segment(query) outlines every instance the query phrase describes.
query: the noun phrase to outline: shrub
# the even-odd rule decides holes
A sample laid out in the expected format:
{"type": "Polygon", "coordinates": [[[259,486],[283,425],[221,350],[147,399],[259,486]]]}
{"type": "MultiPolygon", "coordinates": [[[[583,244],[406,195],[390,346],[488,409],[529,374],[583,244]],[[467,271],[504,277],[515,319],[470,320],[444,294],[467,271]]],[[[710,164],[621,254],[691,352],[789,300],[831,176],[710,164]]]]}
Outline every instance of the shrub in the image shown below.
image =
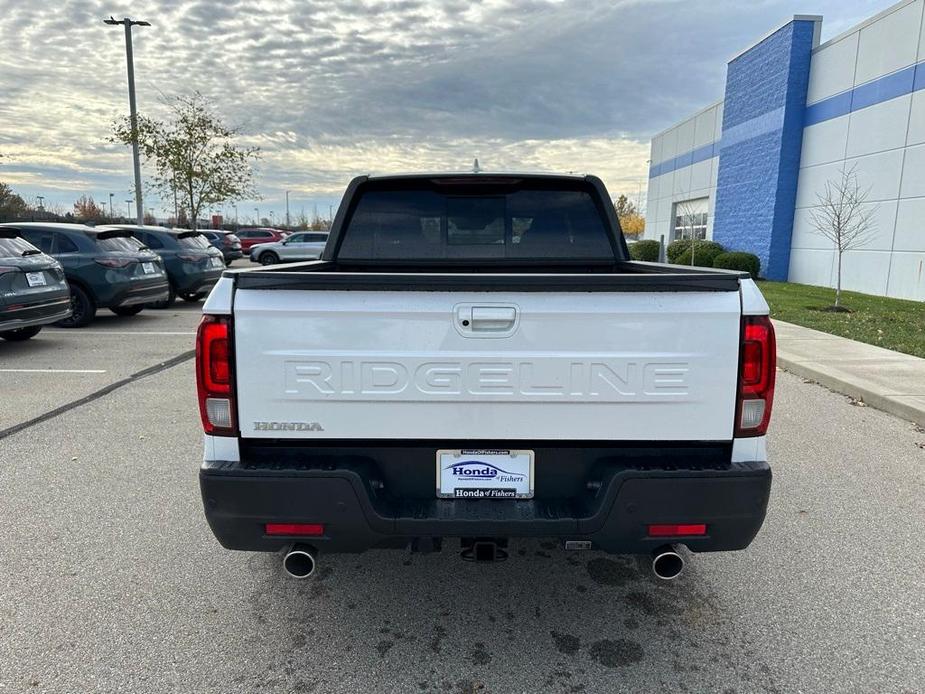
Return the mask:
{"type": "Polygon", "coordinates": [[[653,240],[641,240],[629,245],[630,256],[634,260],[654,262],[658,261],[659,250],[660,242],[653,240]]]}
{"type": "Polygon", "coordinates": [[[686,251],[689,251],[691,244],[690,239],[679,239],[669,243],[666,248],[666,255],[669,263],[676,263],[678,258],[686,251]]]}
{"type": "Polygon", "coordinates": [[[724,252],[719,254],[714,258],[713,267],[723,269],[735,270],[749,272],[753,280],[758,277],[760,269],[760,261],[758,257],[752,253],[742,252],[724,252]]]}
{"type": "MultiPolygon", "coordinates": [[[[722,245],[711,241],[697,241],[695,248],[695,252],[693,265],[703,267],[713,267],[713,263],[716,256],[722,254],[725,250],[722,245]]],[[[690,241],[687,241],[688,246],[686,250],[676,258],[673,262],[680,265],[691,265],[690,241]]]]}

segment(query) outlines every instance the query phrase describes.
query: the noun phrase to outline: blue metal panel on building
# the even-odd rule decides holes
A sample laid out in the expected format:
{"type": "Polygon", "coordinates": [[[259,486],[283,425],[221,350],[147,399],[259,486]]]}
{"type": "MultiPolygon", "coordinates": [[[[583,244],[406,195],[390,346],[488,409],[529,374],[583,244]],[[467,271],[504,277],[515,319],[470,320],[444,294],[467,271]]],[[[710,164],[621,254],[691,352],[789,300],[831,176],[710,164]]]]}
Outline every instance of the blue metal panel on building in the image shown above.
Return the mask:
{"type": "Polygon", "coordinates": [[[713,239],[730,249],[752,252],[760,257],[764,276],[772,279],[787,280],[789,259],[811,54],[814,42],[815,22],[811,20],[794,20],[730,62],[728,67],[714,216],[713,239]]]}

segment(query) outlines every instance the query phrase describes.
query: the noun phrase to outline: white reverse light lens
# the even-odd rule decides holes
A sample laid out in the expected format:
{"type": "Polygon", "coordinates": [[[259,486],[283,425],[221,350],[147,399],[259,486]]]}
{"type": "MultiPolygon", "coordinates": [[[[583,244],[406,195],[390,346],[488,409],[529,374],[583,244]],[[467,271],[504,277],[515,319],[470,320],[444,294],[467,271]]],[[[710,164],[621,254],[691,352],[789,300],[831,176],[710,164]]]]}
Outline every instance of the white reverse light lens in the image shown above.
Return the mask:
{"type": "Polygon", "coordinates": [[[763,418],[765,410],[765,401],[762,399],[747,399],[742,402],[741,419],[740,426],[744,429],[754,428],[759,426],[763,418]]]}
{"type": "Polygon", "coordinates": [[[209,421],[215,428],[231,428],[232,422],[230,400],[222,398],[206,398],[206,410],[209,421]]]}

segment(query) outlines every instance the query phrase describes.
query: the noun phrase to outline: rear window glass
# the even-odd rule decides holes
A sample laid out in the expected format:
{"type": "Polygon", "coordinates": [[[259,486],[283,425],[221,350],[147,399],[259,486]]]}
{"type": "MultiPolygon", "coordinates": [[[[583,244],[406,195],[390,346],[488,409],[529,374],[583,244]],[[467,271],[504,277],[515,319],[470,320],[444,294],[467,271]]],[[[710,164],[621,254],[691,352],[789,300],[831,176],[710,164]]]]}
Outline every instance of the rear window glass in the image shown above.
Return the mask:
{"type": "Polygon", "coordinates": [[[614,259],[614,254],[602,216],[590,194],[584,190],[537,188],[502,189],[497,194],[488,187],[459,192],[457,186],[444,186],[448,190],[420,189],[370,190],[361,196],[345,231],[338,258],[350,260],[377,259],[402,259],[407,260],[484,258],[537,260],[556,259],[614,259]]]}
{"type": "Polygon", "coordinates": [[[109,252],[136,252],[145,245],[136,238],[132,237],[115,236],[103,239],[97,238],[96,243],[97,247],[101,250],[109,252]]]}
{"type": "Polygon", "coordinates": [[[0,238],[0,257],[21,257],[24,251],[32,251],[37,250],[34,246],[24,239],[18,238],[0,238]]]}
{"type": "Polygon", "coordinates": [[[177,241],[180,247],[187,248],[194,248],[201,249],[210,247],[210,245],[207,238],[200,234],[196,234],[198,235],[178,237],[177,241]]]}

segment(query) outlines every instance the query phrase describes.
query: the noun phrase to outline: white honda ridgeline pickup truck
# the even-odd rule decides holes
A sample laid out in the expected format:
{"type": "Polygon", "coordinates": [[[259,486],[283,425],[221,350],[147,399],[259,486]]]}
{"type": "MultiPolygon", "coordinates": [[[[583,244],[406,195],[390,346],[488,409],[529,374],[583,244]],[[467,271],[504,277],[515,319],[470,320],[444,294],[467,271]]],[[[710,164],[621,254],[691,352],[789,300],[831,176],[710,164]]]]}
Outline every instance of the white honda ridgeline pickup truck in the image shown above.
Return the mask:
{"type": "Polygon", "coordinates": [[[314,572],[317,554],[397,547],[429,552],[458,541],[463,559],[490,560],[506,557],[510,538],[555,538],[566,549],[652,554],[655,575],[674,579],[684,568],[679,543],[696,552],[745,549],[765,518],[771,482],[765,442],[775,383],[775,340],[766,302],[746,273],[632,261],[604,184],[593,176],[445,174],[355,178],[348,187],[320,261],[225,272],[206,302],[197,338],[197,381],[205,450],[199,478],[206,516],[217,539],[228,549],[281,552],[287,573],[302,578],[314,572]]]}

